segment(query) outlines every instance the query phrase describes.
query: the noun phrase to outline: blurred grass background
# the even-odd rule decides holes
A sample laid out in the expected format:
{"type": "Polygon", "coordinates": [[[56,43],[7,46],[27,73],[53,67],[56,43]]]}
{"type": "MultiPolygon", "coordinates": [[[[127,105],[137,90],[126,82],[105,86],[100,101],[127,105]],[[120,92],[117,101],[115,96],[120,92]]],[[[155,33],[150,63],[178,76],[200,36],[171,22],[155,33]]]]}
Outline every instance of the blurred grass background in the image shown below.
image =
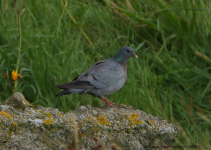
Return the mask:
{"type": "Polygon", "coordinates": [[[14,92],[18,91],[23,93],[27,100],[33,104],[53,107],[65,112],[71,109],[75,109],[80,105],[85,105],[89,104],[94,107],[101,107],[102,105],[97,98],[87,95],[68,95],[60,97],[55,97],[55,95],[62,90],[56,89],[56,85],[68,82],[97,62],[114,56],[121,47],[126,45],[133,47],[139,57],[138,59],[131,58],[128,62],[128,78],[126,83],[121,90],[107,97],[118,105],[119,104],[127,104],[153,115],[159,116],[176,124],[181,130],[178,138],[175,143],[177,145],[200,145],[205,149],[211,149],[211,118],[211,15],[211,1],[203,0],[121,0],[99,0],[65,1],[63,6],[61,1],[46,1],[0,0],[0,102],[11,96],[14,92]],[[16,70],[24,77],[14,83],[11,78],[11,74],[12,70],[16,70]],[[9,74],[10,78],[5,78],[5,73],[9,74]],[[65,9],[64,4],[67,8],[68,12],[65,9]]]}

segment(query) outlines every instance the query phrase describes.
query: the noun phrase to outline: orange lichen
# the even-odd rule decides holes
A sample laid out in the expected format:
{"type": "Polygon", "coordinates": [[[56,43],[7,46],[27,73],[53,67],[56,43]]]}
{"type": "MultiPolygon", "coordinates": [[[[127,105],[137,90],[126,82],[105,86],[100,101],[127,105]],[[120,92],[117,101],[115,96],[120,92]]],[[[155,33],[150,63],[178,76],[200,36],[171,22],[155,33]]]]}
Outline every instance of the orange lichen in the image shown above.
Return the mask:
{"type": "Polygon", "coordinates": [[[9,114],[5,112],[1,111],[0,112],[0,117],[2,113],[2,115],[3,115],[8,119],[12,119],[13,117],[9,114]]]}
{"type": "Polygon", "coordinates": [[[96,117],[99,124],[109,126],[112,124],[108,121],[107,121],[106,117],[104,117],[100,115],[101,116],[98,116],[96,117]]]}

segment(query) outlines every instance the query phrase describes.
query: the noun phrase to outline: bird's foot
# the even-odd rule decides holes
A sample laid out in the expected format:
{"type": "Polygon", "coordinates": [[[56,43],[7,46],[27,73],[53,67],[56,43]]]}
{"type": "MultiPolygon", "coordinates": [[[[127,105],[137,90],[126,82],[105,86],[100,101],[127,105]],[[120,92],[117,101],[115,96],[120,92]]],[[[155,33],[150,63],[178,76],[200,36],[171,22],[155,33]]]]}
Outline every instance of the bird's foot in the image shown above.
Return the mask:
{"type": "Polygon", "coordinates": [[[115,105],[115,103],[108,101],[106,98],[102,97],[101,99],[103,100],[101,102],[106,104],[104,106],[108,105],[109,106],[114,107],[115,105]]]}

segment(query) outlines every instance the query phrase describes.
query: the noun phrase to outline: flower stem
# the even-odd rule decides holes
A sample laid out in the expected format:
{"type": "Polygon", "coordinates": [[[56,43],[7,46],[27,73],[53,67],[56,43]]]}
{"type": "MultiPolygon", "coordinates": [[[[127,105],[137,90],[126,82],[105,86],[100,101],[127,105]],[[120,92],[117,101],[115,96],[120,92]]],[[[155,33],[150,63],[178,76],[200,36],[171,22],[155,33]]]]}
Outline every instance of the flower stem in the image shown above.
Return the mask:
{"type": "MultiPolygon", "coordinates": [[[[20,18],[22,13],[23,13],[25,9],[23,9],[19,12],[18,13],[18,21],[19,35],[19,42],[18,55],[16,67],[16,71],[18,72],[20,59],[21,49],[22,39],[21,24],[21,18],[20,18]]],[[[14,92],[16,92],[17,84],[17,82],[15,82],[14,87],[14,92]]]]}

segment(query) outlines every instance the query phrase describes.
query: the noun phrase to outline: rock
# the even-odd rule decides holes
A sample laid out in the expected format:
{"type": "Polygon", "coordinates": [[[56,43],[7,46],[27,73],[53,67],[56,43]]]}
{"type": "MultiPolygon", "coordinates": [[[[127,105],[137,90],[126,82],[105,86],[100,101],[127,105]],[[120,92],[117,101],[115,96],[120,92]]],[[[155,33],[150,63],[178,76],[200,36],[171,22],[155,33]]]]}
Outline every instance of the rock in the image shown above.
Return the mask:
{"type": "Polygon", "coordinates": [[[14,94],[9,98],[2,103],[2,105],[6,105],[11,106],[15,108],[23,108],[28,106],[32,106],[25,98],[22,93],[18,92],[14,94]]]}
{"type": "MultiPolygon", "coordinates": [[[[177,126],[170,122],[158,117],[150,115],[140,110],[130,107],[132,106],[121,105],[117,107],[108,107],[96,108],[89,106],[80,106],[74,111],[70,111],[64,114],[57,109],[47,108],[41,106],[33,107],[28,107],[33,105],[27,102],[23,96],[18,96],[25,100],[24,103],[28,105],[21,109],[16,109],[14,106],[19,106],[20,102],[18,98],[12,98],[16,93],[5,103],[0,105],[0,149],[20,149],[24,150],[31,149],[77,149],[77,148],[86,150],[97,149],[120,149],[134,150],[147,149],[147,147],[154,147],[164,145],[171,145],[177,137],[179,130],[177,126]],[[18,105],[16,103],[17,100],[18,105]]],[[[22,95],[20,92],[18,95],[22,95]]]]}

